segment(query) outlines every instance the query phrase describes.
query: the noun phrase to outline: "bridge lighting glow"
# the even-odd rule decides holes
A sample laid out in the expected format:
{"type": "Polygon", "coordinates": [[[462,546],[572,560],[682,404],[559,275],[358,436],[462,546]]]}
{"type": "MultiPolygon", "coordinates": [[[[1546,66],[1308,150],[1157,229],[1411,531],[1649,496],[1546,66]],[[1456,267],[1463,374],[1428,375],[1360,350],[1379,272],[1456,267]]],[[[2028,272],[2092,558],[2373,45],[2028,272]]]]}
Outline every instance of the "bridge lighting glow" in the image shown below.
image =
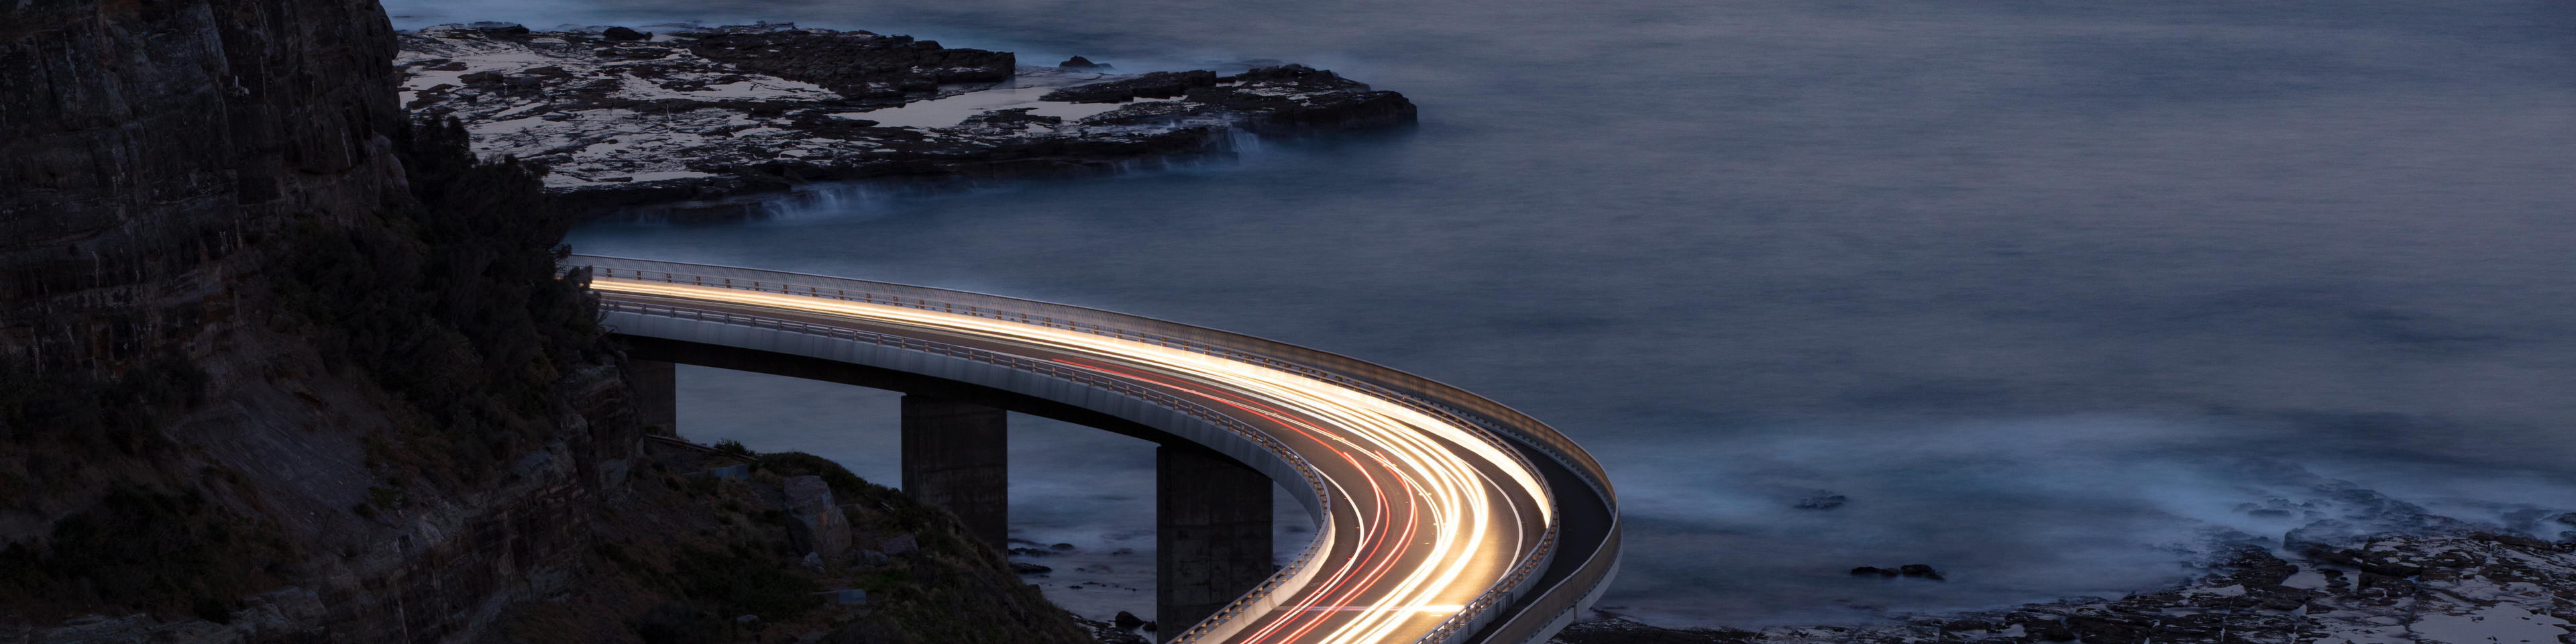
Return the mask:
{"type": "Polygon", "coordinates": [[[1302,609],[1308,611],[1380,611],[1442,613],[1453,613],[1464,609],[1464,605],[1422,605],[1415,606],[1372,607],[1368,606],[1316,606],[1302,609]]]}
{"type": "Polygon", "coordinates": [[[1354,537],[1339,538],[1310,581],[1225,621],[1228,626],[1199,641],[1348,644],[1419,641],[1508,579],[1516,566],[1546,554],[1542,544],[1556,511],[1539,476],[1480,427],[1466,426],[1328,380],[1162,345],[1005,319],[829,298],[648,281],[597,279],[591,286],[611,297],[774,315],[784,312],[925,338],[958,338],[999,351],[1092,371],[1182,395],[1257,426],[1277,428],[1272,436],[1292,446],[1325,477],[1337,524],[1351,526],[1354,537]]]}

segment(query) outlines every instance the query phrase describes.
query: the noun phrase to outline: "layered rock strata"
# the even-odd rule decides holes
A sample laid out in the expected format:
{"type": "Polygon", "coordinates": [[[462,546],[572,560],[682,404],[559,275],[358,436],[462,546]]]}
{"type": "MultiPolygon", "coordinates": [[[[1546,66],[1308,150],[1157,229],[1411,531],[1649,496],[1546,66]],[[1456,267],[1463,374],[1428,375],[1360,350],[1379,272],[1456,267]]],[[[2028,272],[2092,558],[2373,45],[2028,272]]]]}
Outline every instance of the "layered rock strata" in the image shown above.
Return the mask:
{"type": "Polygon", "coordinates": [[[15,641],[260,641],[323,636],[359,641],[436,640],[488,632],[506,604],[550,591],[562,577],[546,561],[577,544],[575,525],[620,487],[636,429],[622,419],[622,377],[611,364],[574,354],[548,359],[551,341],[535,329],[453,325],[451,309],[504,323],[527,319],[529,278],[513,268],[546,268],[542,240],[494,239],[433,244],[388,222],[460,213],[416,201],[410,182],[429,176],[467,191],[514,181],[506,168],[475,169],[458,156],[399,160],[412,136],[396,101],[394,32],[376,2],[361,0],[179,0],[147,3],[57,0],[0,8],[0,216],[0,574],[0,636],[15,641]],[[407,289],[422,272],[462,269],[438,282],[454,286],[365,303],[310,289],[407,289]],[[432,314],[353,334],[352,306],[432,314]],[[352,360],[400,354],[423,357],[404,375],[352,360]],[[480,403],[514,397],[511,407],[448,415],[447,403],[480,403]],[[494,310],[452,309],[440,296],[460,297],[494,310]],[[447,265],[449,250],[473,253],[480,264],[447,265]],[[309,268],[298,262],[327,256],[351,260],[309,268]],[[447,400],[403,399],[434,388],[447,400]],[[406,346],[340,344],[398,339],[406,346]]]}
{"type": "Polygon", "coordinates": [[[750,484],[687,481],[650,465],[617,345],[604,339],[578,274],[557,276],[552,249],[572,222],[525,164],[475,158],[462,127],[415,127],[398,106],[395,33],[374,0],[39,0],[0,6],[0,480],[0,642],[160,642],[773,641],[810,632],[851,641],[1079,641],[1071,621],[1013,578],[999,556],[954,538],[954,520],[816,463],[797,473],[753,472],[750,484]],[[916,555],[802,559],[860,539],[916,555]],[[885,591],[863,610],[817,594],[861,587],[885,591]],[[833,505],[861,493],[886,497],[872,510],[833,505]],[[795,475],[801,483],[792,509],[780,481],[795,475]],[[922,625],[969,624],[944,634],[922,625]]]}
{"type": "Polygon", "coordinates": [[[533,32],[512,25],[433,27],[403,36],[404,104],[414,111],[463,119],[483,154],[511,155],[549,169],[548,188],[589,213],[685,217],[734,217],[758,210],[765,196],[825,183],[884,177],[933,178],[1032,177],[1108,173],[1127,166],[1232,155],[1230,132],[1273,134],[1385,126],[1413,121],[1416,108],[1402,96],[1297,64],[1265,67],[1226,77],[1205,70],[1116,76],[1091,68],[1016,66],[1010,53],[947,48],[905,37],[766,24],[712,28],[656,27],[648,40],[616,40],[607,29],[533,32]]]}

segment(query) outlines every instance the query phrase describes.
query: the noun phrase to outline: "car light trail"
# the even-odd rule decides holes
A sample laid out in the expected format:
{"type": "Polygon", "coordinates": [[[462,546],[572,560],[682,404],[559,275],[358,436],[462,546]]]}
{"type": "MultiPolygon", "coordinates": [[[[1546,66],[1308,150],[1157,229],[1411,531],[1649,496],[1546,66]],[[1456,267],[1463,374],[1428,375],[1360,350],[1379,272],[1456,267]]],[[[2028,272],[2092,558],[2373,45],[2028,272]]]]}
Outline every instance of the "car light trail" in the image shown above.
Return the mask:
{"type": "Polygon", "coordinates": [[[955,339],[1154,387],[1228,410],[1242,420],[1277,429],[1272,437],[1295,447],[1325,478],[1334,511],[1334,550],[1311,581],[1268,604],[1269,609],[1223,618],[1231,626],[1202,641],[1340,644],[1421,641],[1542,552],[1543,535],[1556,521],[1553,503],[1537,474],[1482,429],[1423,412],[1344,385],[1292,372],[1156,344],[1037,324],[897,305],[709,286],[624,279],[594,279],[592,286],[606,297],[820,317],[837,324],[893,328],[904,336],[955,339]]]}

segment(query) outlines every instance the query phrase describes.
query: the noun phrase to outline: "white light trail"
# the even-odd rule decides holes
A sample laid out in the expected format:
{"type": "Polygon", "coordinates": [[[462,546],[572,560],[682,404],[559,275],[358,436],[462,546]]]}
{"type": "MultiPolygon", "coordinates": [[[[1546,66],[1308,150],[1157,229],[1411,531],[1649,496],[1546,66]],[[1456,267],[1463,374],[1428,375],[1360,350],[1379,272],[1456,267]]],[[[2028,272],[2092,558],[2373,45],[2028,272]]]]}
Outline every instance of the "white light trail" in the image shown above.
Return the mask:
{"type": "Polygon", "coordinates": [[[1533,509],[1544,526],[1554,522],[1554,508],[1536,474],[1486,439],[1481,428],[1465,427],[1339,384],[1280,370],[1149,343],[1020,322],[891,305],[693,285],[598,278],[591,286],[605,292],[837,316],[1085,357],[1105,365],[1068,364],[1198,394],[1313,437],[1334,454],[1302,454],[1327,472],[1331,488],[1348,497],[1335,503],[1357,511],[1357,561],[1345,561],[1266,614],[1235,617],[1263,627],[1235,631],[1229,642],[1348,644],[1417,641],[1440,621],[1415,618],[1459,612],[1506,576],[1535,543],[1517,517],[1533,509]],[[1320,465],[1329,461],[1355,466],[1338,476],[1320,465]]]}

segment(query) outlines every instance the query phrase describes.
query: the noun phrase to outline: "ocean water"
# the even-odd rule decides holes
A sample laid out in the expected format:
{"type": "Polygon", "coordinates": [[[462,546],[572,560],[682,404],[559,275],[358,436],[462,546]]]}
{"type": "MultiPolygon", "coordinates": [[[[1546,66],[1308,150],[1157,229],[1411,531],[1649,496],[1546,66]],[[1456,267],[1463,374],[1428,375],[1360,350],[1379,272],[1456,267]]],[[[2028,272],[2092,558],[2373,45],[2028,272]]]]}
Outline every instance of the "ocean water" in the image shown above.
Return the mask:
{"type": "MultiPolygon", "coordinates": [[[[1081,55],[1128,70],[1185,69],[1263,58],[1304,62],[1406,94],[1422,108],[1418,128],[1253,144],[1239,162],[1099,179],[988,184],[924,195],[857,187],[768,221],[708,226],[593,224],[572,235],[578,251],[854,276],[1083,304],[1244,332],[1357,356],[1473,389],[1558,426],[1605,461],[1622,493],[1630,549],[1608,610],[1670,626],[1826,623],[2147,589],[2182,578],[2218,543],[2270,543],[2321,519],[2369,529],[2426,529],[2437,515],[2555,538],[2576,493],[2576,216],[2576,11],[2559,2],[2061,2],[1408,0],[1180,1],[395,0],[398,27],[489,19],[543,25],[765,20],[913,35],[950,45],[1017,51],[1028,64],[1081,55]],[[1932,564],[1947,581],[1850,578],[1851,566],[1932,564]],[[1800,501],[1834,495],[1842,506],[1800,509],[1800,501]]],[[[1150,537],[1151,446],[1105,433],[1024,418],[1014,431],[1014,512],[1023,538],[1083,548],[1049,583],[1050,595],[1086,613],[1151,610],[1150,537]],[[1075,578],[1120,585],[1071,590],[1075,578]]],[[[891,394],[695,368],[683,372],[683,433],[828,455],[881,482],[896,479],[891,394]]]]}

